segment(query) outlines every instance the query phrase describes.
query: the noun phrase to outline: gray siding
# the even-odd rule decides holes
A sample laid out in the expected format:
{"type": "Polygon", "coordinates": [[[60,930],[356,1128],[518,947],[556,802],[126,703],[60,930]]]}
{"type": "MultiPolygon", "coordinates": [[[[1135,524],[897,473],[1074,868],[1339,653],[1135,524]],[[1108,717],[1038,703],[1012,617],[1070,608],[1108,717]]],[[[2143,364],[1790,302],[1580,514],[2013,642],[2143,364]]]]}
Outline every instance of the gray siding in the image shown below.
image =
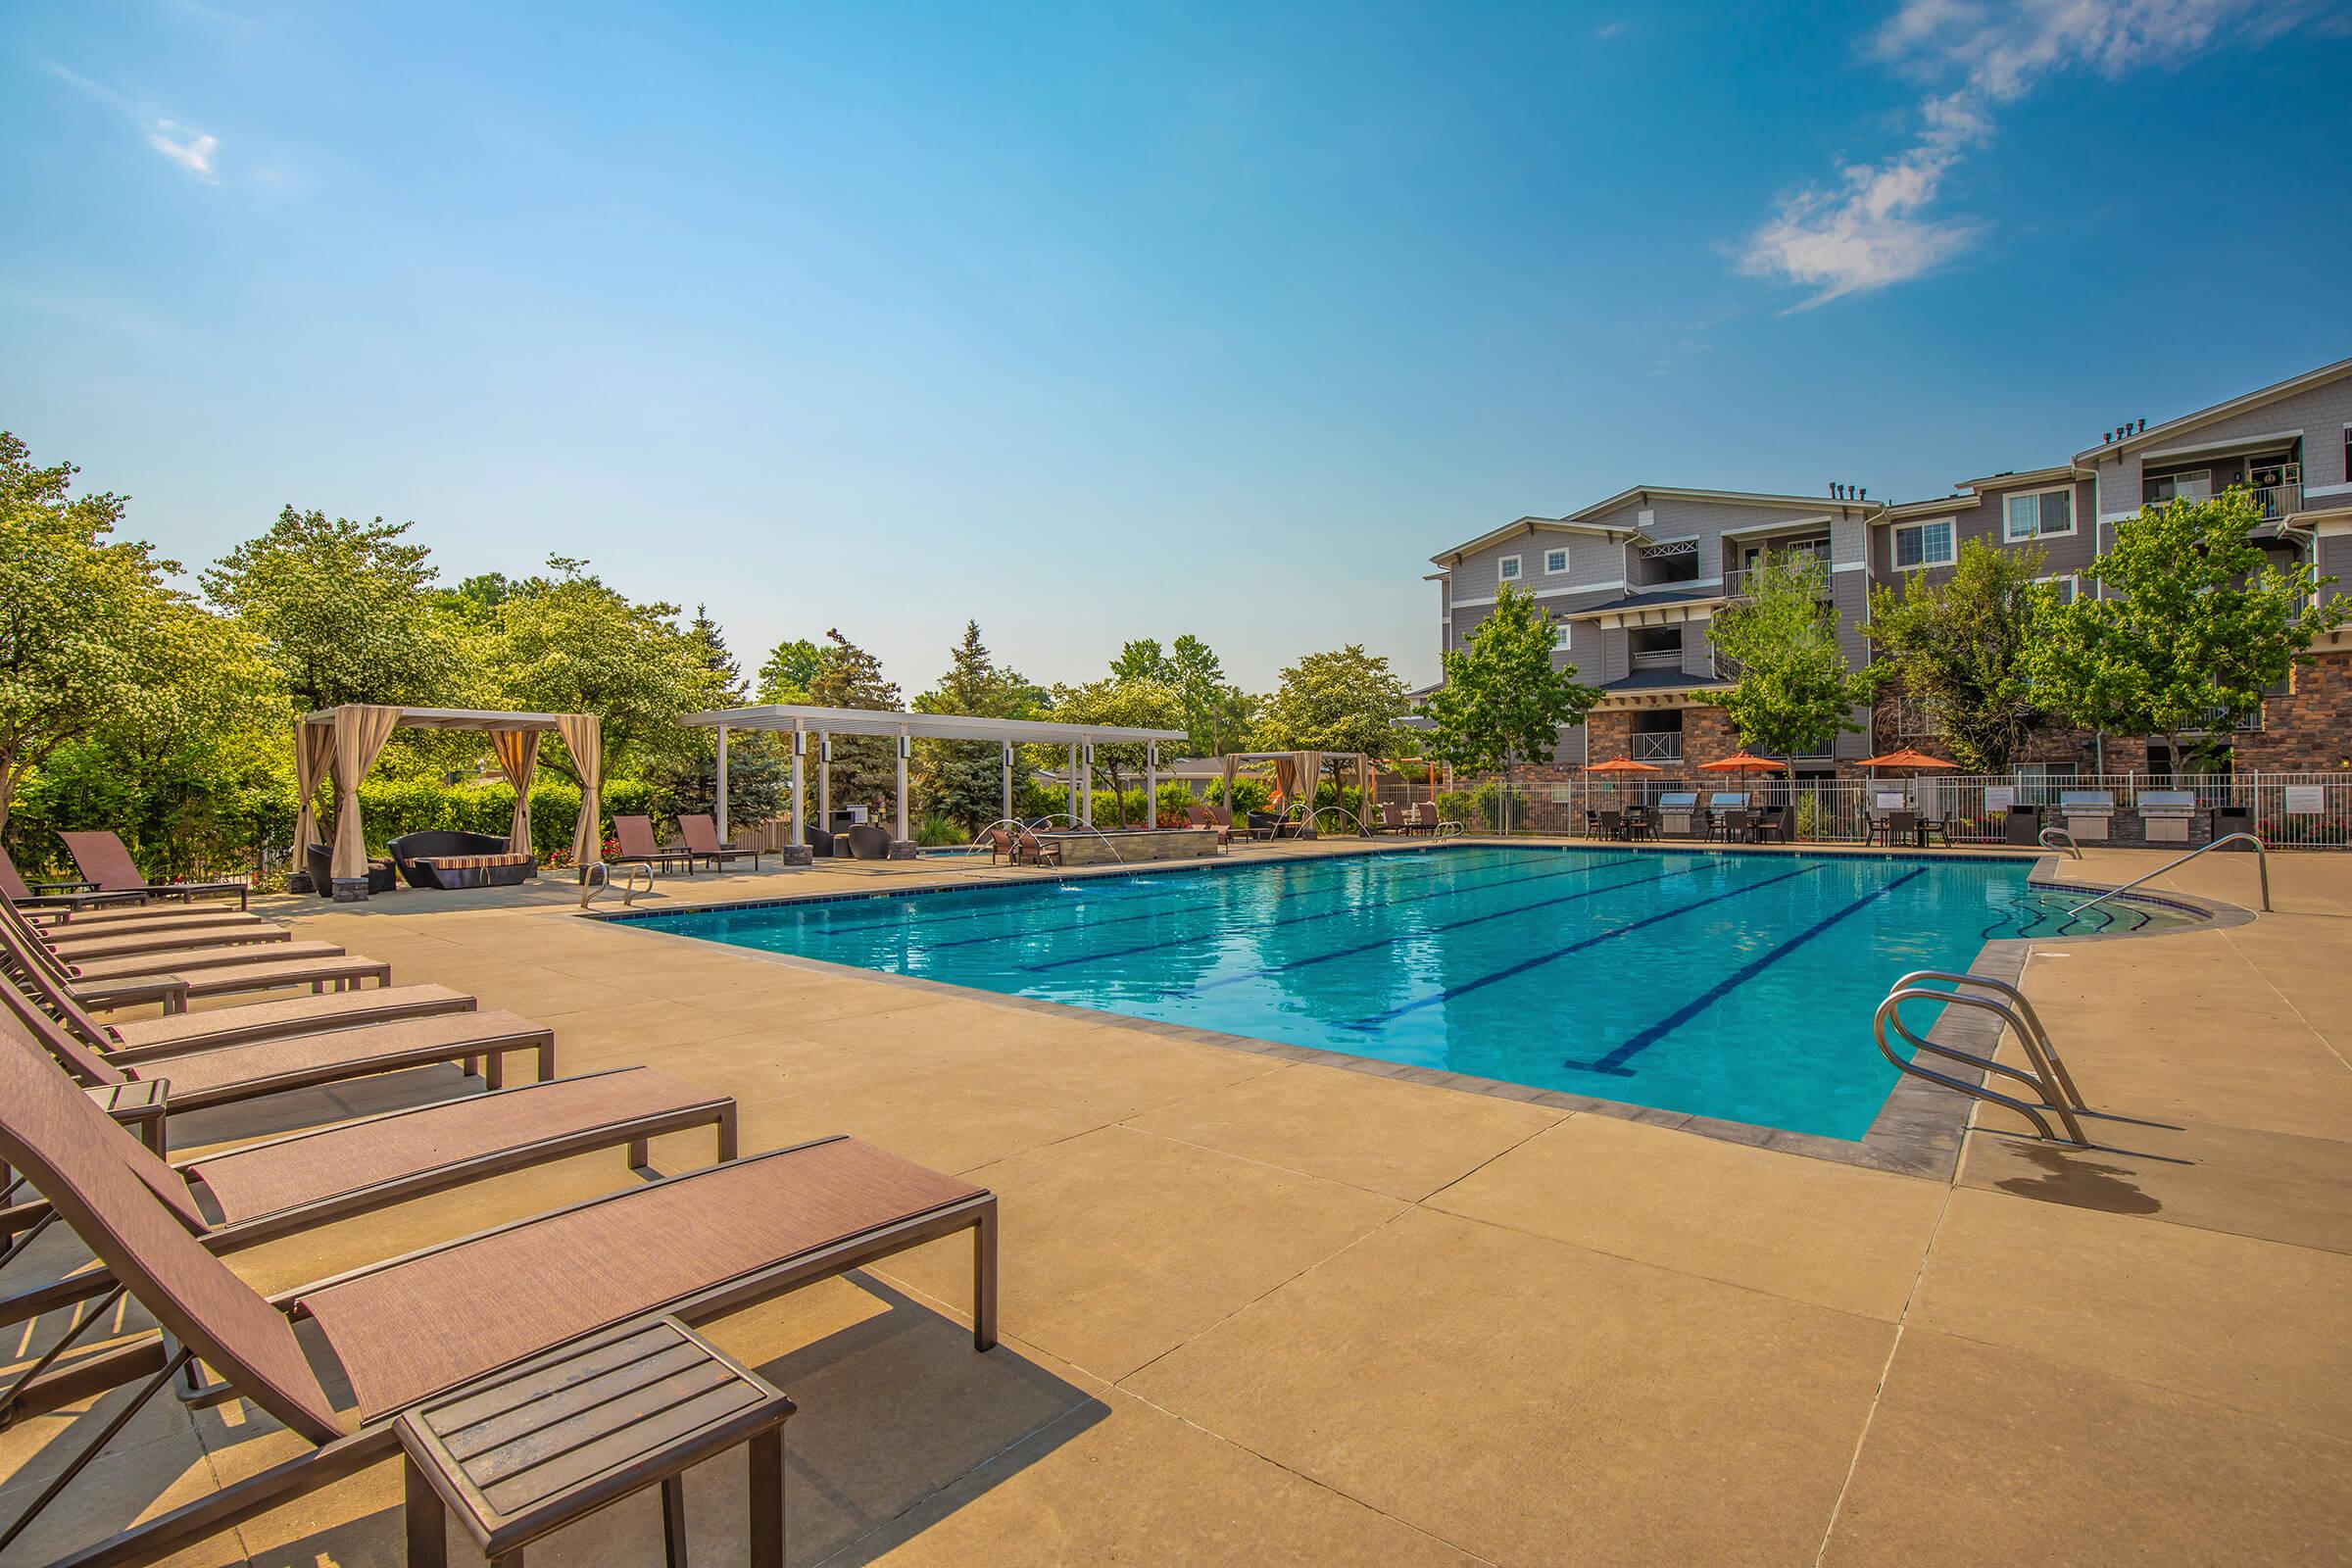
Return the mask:
{"type": "Polygon", "coordinates": [[[1597,585],[1621,583],[1624,575],[1624,552],[1622,543],[1593,534],[1540,530],[1466,557],[1451,570],[1455,600],[1490,601],[1497,595],[1499,563],[1505,556],[1520,556],[1523,575],[1512,585],[1547,598],[1593,591],[1597,585]],[[1543,570],[1545,551],[1565,547],[1570,551],[1569,569],[1565,574],[1547,574],[1543,570]]]}
{"type": "MultiPolygon", "coordinates": [[[[1955,519],[1955,548],[1973,538],[2005,549],[2024,550],[2038,542],[2047,555],[2044,572],[2052,576],[2080,572],[2099,552],[2100,534],[2092,519],[2093,488],[2089,480],[2073,481],[2075,525],[2074,532],[2012,545],[2003,538],[2004,496],[2063,487],[2061,483],[1987,484],[1980,496],[1958,498],[1947,508],[1903,520],[1904,524],[1934,520],[1947,514],[1955,519]]],[[[1893,565],[1893,522],[1882,522],[1871,527],[1870,574],[1891,584],[1903,575],[1893,565]]],[[[1930,581],[1940,581],[1950,574],[1947,568],[1930,568],[1930,581]]]]}
{"type": "MultiPolygon", "coordinates": [[[[2156,443],[2159,449],[2207,444],[2298,429],[2302,431],[2303,482],[2307,490],[2352,482],[2345,470],[2344,427],[2352,421],[2352,372],[2334,381],[2225,418],[2173,433],[2156,443]]],[[[2140,451],[2099,457],[2097,464],[2099,516],[2135,514],[2141,506],[2141,480],[2149,465],[2140,451]]],[[[2161,460],[2153,466],[2160,468],[2178,466],[2174,460],[2161,460]]]]}

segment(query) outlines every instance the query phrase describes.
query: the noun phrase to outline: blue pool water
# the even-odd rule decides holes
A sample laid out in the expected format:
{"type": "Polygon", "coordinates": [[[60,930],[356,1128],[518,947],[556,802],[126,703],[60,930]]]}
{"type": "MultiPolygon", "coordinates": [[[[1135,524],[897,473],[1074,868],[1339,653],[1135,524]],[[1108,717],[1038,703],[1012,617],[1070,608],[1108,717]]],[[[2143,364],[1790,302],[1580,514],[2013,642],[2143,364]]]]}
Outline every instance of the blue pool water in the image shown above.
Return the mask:
{"type": "Polygon", "coordinates": [[[665,914],[645,923],[707,940],[1584,1095],[1845,1139],[1863,1137],[1896,1078],[1870,1040],[1871,1013],[1894,977],[1914,968],[1966,969],[1987,938],[2128,929],[2169,916],[2137,906],[2101,908],[2070,928],[2063,911],[2081,898],[2028,889],[2028,862],[1475,846],[1243,865],[665,914]]]}

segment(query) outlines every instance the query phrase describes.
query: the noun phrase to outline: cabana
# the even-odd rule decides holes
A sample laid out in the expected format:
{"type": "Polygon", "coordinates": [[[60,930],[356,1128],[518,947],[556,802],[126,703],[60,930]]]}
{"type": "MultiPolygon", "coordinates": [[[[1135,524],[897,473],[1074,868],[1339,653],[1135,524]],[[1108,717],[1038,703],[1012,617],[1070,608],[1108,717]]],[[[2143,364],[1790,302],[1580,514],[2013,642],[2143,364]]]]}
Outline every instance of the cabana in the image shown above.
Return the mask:
{"type": "Polygon", "coordinates": [[[791,735],[792,840],[782,854],[787,864],[809,864],[812,858],[806,834],[805,767],[811,735],[816,740],[818,814],[830,820],[831,741],[837,735],[890,738],[896,749],[896,830],[890,853],[893,858],[912,858],[917,849],[909,836],[907,767],[913,739],[996,743],[1001,747],[1002,815],[1012,817],[1015,745],[1065,747],[1071,771],[1069,815],[1091,826],[1094,748],[1099,744],[1142,744],[1147,747],[1146,787],[1148,801],[1156,793],[1159,743],[1185,739],[1183,731],[1173,730],[779,704],[711,710],[685,715],[679,723],[717,730],[716,825],[721,843],[728,841],[728,740],[732,730],[764,731],[791,735]]]}
{"type": "MultiPolygon", "coordinates": [[[[1313,810],[1313,801],[1324,765],[1337,759],[1354,762],[1360,805],[1369,810],[1376,798],[1378,760],[1369,753],[1333,753],[1302,751],[1227,753],[1215,760],[1225,788],[1225,798],[1230,809],[1235,780],[1242,763],[1270,763],[1274,776],[1274,805],[1282,811],[1302,804],[1310,816],[1313,810]]],[[[1359,833],[1369,837],[1375,831],[1371,816],[1356,816],[1359,833]]]]}
{"type": "Polygon", "coordinates": [[[487,732],[500,768],[516,793],[509,839],[510,853],[531,851],[530,788],[543,733],[559,732],[582,779],[582,804],[571,850],[582,874],[602,859],[602,723],[596,714],[516,712],[348,704],[306,715],[296,724],[295,751],[299,807],[295,829],[296,855],[302,856],[318,834],[313,800],[321,778],[334,781],[336,829],[331,859],[332,897],[338,902],[366,901],[368,866],[358,786],[395,729],[403,726],[487,732]]]}

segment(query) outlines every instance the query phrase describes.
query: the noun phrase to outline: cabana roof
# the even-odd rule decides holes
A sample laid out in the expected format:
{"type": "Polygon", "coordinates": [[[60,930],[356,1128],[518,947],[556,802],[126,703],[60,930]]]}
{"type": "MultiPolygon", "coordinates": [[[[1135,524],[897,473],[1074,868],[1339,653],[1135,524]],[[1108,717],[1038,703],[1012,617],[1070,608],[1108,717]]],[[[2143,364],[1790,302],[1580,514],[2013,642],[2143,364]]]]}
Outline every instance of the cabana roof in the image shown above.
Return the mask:
{"type": "MultiPolygon", "coordinates": [[[[404,707],[397,710],[399,726],[486,731],[551,731],[559,728],[560,716],[553,713],[404,707]]],[[[338,710],[330,709],[308,713],[300,721],[307,725],[332,726],[338,710]]]]}
{"type": "Polygon", "coordinates": [[[857,710],[779,704],[711,710],[685,715],[677,721],[690,726],[750,730],[817,732],[834,735],[868,735],[1068,746],[1106,742],[1149,742],[1183,741],[1186,732],[1178,730],[928,713],[897,710],[857,710]]]}

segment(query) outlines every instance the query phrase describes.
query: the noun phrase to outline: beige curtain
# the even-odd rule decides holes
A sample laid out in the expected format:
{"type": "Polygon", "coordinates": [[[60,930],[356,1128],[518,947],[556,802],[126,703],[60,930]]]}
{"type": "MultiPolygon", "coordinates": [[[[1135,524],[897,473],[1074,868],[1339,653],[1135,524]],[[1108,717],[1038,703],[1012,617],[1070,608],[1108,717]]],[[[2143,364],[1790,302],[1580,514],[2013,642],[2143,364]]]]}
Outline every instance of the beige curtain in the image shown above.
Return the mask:
{"type": "Polygon", "coordinates": [[[335,730],[330,723],[314,724],[298,721],[295,733],[298,808],[294,838],[297,870],[304,864],[308,847],[318,838],[315,802],[318,786],[328,773],[335,748],[335,730]]]}
{"type": "Polygon", "coordinates": [[[574,860],[583,875],[587,867],[602,862],[602,809],[601,806],[602,759],[601,720],[595,714],[564,714],[557,717],[558,730],[580,776],[582,791],[581,810],[572,845],[574,860]]]}
{"type": "Polygon", "coordinates": [[[1371,836],[1377,819],[1376,789],[1376,768],[1370,758],[1359,754],[1357,760],[1359,791],[1359,829],[1364,836],[1371,836]]]}
{"type": "Polygon", "coordinates": [[[535,773],[541,733],[535,730],[499,730],[491,732],[493,747],[501,771],[516,792],[508,846],[511,853],[530,853],[532,842],[529,795],[535,773]]]}
{"type": "Polygon", "coordinates": [[[1299,800],[1302,812],[1311,813],[1314,808],[1315,800],[1324,754],[1318,751],[1302,751],[1295,754],[1294,763],[1299,783],[1299,800]]]}
{"type": "Polygon", "coordinates": [[[1297,773],[1297,754],[1276,757],[1272,760],[1275,773],[1275,799],[1273,803],[1278,809],[1286,809],[1294,799],[1297,773]]]}
{"type": "Polygon", "coordinates": [[[352,704],[334,710],[332,770],[336,785],[336,828],[330,874],[337,881],[363,880],[368,870],[358,790],[361,781],[398,724],[402,710],[397,707],[352,704]]]}

